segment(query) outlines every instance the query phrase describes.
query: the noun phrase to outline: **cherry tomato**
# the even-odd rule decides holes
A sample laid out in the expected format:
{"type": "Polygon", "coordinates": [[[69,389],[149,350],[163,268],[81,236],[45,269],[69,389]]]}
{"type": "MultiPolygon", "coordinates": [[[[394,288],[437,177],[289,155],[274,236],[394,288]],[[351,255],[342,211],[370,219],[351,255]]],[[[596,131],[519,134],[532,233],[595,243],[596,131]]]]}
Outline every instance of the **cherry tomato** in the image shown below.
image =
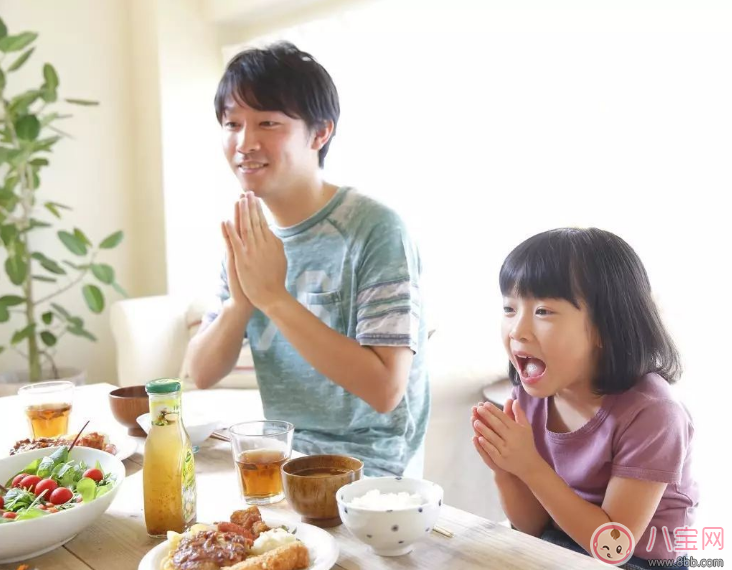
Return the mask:
{"type": "Polygon", "coordinates": [[[21,473],[14,477],[11,486],[16,488],[20,487],[20,482],[28,475],[24,473],[21,473]]]}
{"type": "Polygon", "coordinates": [[[87,477],[93,479],[96,483],[100,482],[103,478],[103,474],[101,470],[95,468],[91,468],[84,471],[83,477],[87,477]]]}
{"type": "Polygon", "coordinates": [[[15,512],[6,512],[4,513],[3,513],[2,517],[8,519],[15,519],[17,515],[15,512]]]}
{"type": "Polygon", "coordinates": [[[36,475],[28,475],[22,479],[20,483],[20,487],[26,489],[30,491],[34,491],[36,484],[42,479],[36,475]]]}
{"type": "Polygon", "coordinates": [[[49,498],[51,503],[55,505],[59,505],[65,503],[71,499],[73,495],[72,491],[65,487],[57,487],[51,494],[49,498]]]}
{"type": "Polygon", "coordinates": [[[42,480],[35,485],[35,495],[37,496],[46,491],[45,497],[47,498],[58,486],[58,483],[52,479],[48,478],[42,480]]]}
{"type": "Polygon", "coordinates": [[[2,497],[0,497],[0,509],[1,511],[4,507],[4,498],[2,497]]]}

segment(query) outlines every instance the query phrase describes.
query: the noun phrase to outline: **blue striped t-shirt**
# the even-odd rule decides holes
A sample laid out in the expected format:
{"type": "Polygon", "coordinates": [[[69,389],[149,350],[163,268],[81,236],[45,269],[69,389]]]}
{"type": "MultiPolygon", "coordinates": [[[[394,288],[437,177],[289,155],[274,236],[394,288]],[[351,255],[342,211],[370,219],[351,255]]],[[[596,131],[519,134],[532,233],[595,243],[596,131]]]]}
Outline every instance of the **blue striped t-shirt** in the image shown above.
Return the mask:
{"type": "MultiPolygon", "coordinates": [[[[289,292],[328,326],[366,346],[407,346],[415,353],[405,396],[395,410],[386,414],[379,414],[365,402],[317,372],[280,333],[266,315],[256,309],[247,328],[266,419],[289,421],[295,425],[294,448],[306,454],[330,453],[351,455],[364,460],[366,475],[401,474],[423,441],[429,416],[430,400],[424,353],[427,337],[420,283],[421,265],[418,252],[399,216],[384,205],[349,188],[340,188],[331,200],[317,213],[293,227],[272,229],[283,242],[288,264],[286,285],[289,292]]],[[[229,294],[224,262],[221,278],[220,299],[227,300],[229,294]]],[[[213,320],[217,314],[208,314],[206,320],[213,320]]]]}

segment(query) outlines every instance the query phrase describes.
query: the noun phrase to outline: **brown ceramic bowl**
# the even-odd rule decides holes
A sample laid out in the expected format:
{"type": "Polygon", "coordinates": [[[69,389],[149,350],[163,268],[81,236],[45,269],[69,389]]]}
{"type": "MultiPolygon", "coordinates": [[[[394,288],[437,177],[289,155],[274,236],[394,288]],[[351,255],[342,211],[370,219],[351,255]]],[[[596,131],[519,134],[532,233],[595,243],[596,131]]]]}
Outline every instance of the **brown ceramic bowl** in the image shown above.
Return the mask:
{"type": "Polygon", "coordinates": [[[284,493],[290,505],[302,518],[303,522],[321,527],[333,527],[341,524],[336,497],[336,491],[345,485],[361,478],[363,470],[363,462],[355,458],[343,455],[315,455],[291,459],[282,466],[282,478],[284,493]]]}
{"type": "Polygon", "coordinates": [[[137,424],[136,418],[143,414],[149,412],[149,400],[144,385],[117,388],[109,393],[109,402],[112,413],[115,419],[124,426],[128,428],[128,434],[132,436],[140,436],[145,437],[147,433],[137,424]]]}

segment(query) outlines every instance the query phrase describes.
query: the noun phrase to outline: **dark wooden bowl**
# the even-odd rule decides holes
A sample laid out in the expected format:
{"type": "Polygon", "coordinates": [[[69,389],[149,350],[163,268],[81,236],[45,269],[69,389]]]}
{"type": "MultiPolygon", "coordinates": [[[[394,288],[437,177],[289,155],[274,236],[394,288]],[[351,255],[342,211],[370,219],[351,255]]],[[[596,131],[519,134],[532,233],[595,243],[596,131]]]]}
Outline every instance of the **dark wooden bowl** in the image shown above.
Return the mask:
{"type": "Polygon", "coordinates": [[[145,437],[146,433],[139,425],[136,420],[140,415],[149,412],[149,400],[144,385],[117,388],[109,393],[109,402],[110,408],[115,419],[124,426],[128,428],[128,434],[132,436],[140,436],[145,437]]]}
{"type": "Polygon", "coordinates": [[[336,498],[336,491],[343,486],[361,478],[363,470],[363,462],[355,458],[343,455],[316,455],[291,459],[282,466],[282,479],[284,492],[289,504],[302,518],[303,522],[321,527],[332,527],[341,524],[336,498]]]}

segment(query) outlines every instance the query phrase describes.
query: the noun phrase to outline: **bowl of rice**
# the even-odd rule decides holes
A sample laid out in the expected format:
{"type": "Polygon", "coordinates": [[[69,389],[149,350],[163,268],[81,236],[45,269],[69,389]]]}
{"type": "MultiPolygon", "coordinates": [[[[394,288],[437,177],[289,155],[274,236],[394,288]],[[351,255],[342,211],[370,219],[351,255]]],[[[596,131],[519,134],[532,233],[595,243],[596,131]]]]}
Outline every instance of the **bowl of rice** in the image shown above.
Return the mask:
{"type": "Polygon", "coordinates": [[[341,487],[336,494],[340,518],[351,533],[368,546],[377,554],[384,556],[399,556],[411,552],[417,542],[427,537],[437,521],[443,498],[443,490],[439,485],[426,480],[401,477],[382,477],[362,479],[341,487]]]}

